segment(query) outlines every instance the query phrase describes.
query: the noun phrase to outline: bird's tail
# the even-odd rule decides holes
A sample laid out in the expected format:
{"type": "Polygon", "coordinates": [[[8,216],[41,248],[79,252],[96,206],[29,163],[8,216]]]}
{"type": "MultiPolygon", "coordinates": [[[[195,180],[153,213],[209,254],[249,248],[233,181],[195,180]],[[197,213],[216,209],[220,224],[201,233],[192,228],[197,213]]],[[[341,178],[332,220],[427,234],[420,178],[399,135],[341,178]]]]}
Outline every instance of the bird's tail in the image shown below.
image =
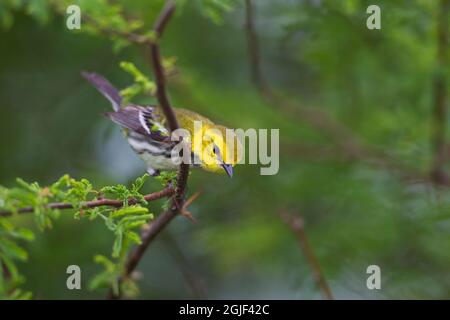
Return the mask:
{"type": "Polygon", "coordinates": [[[93,85],[97,90],[111,102],[112,107],[114,111],[119,111],[122,102],[122,98],[118,90],[107,80],[102,76],[96,73],[92,72],[86,72],[84,71],[80,74],[93,85]]]}

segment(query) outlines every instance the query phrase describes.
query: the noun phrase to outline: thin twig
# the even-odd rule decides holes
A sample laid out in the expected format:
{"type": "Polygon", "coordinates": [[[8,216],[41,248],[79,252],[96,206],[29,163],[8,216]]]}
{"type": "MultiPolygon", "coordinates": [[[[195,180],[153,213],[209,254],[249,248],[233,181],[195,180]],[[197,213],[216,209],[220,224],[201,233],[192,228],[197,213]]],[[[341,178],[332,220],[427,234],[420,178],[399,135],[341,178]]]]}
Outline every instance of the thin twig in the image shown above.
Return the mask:
{"type": "Polygon", "coordinates": [[[279,212],[282,219],[292,230],[299,242],[301,248],[310,266],[315,282],[317,286],[321,291],[324,298],[327,299],[332,300],[333,296],[331,291],[321,270],[320,265],[309,243],[308,238],[304,230],[304,222],[302,218],[298,216],[293,216],[284,210],[279,212]]]}
{"type": "MultiPolygon", "coordinates": [[[[151,58],[157,88],[156,92],[159,104],[163,111],[169,127],[171,131],[178,129],[179,125],[174,112],[170,105],[165,86],[165,78],[159,46],[158,40],[150,44],[151,58]]],[[[163,9],[154,26],[153,30],[158,38],[161,39],[164,28],[171,17],[175,9],[175,5],[173,1],[168,1],[163,9]]]]}
{"type": "Polygon", "coordinates": [[[179,210],[181,214],[189,219],[194,223],[197,223],[197,220],[196,220],[188,209],[191,204],[201,195],[201,192],[196,192],[195,194],[190,197],[186,200],[185,201],[180,210],[179,210]]]}
{"type": "MultiPolygon", "coordinates": [[[[82,203],[80,207],[82,209],[88,209],[96,207],[105,206],[115,207],[117,208],[123,206],[123,201],[114,199],[99,199],[82,203]]],[[[145,201],[152,201],[160,199],[166,197],[172,196],[175,192],[174,188],[170,187],[166,187],[166,188],[160,191],[145,195],[144,196],[145,201]]],[[[54,203],[50,203],[44,207],[50,209],[74,209],[74,205],[70,203],[60,202],[56,202],[54,203]]],[[[29,207],[19,208],[16,212],[20,214],[29,213],[34,212],[34,207],[29,207]]],[[[0,217],[5,217],[10,216],[14,214],[13,211],[5,210],[0,212],[0,217]]],[[[131,205],[139,203],[140,202],[136,199],[133,198],[128,200],[128,204],[131,205]]]]}

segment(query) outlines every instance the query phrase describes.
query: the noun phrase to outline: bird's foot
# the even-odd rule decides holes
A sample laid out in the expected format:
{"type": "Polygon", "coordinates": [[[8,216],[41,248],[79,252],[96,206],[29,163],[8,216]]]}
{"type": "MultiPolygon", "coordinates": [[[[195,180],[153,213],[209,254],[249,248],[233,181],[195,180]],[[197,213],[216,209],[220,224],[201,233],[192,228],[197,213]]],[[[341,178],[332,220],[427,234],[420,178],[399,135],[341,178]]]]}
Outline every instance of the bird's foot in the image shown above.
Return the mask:
{"type": "Polygon", "coordinates": [[[160,170],[151,168],[152,167],[148,167],[147,169],[147,173],[151,176],[155,177],[160,175],[160,170]]]}

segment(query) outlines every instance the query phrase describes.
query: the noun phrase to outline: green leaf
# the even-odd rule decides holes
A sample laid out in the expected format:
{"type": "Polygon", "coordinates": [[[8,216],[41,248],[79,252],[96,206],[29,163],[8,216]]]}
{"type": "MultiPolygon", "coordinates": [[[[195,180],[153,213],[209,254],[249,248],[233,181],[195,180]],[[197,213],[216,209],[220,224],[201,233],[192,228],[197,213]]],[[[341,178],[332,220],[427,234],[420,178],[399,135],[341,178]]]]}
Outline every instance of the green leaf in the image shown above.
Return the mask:
{"type": "Polygon", "coordinates": [[[165,187],[170,184],[172,184],[173,187],[176,188],[177,174],[177,172],[173,171],[164,171],[160,173],[160,175],[155,177],[156,179],[157,180],[165,187]]]}
{"type": "Polygon", "coordinates": [[[89,216],[89,220],[91,220],[91,221],[97,218],[98,216],[102,211],[99,207],[96,207],[86,210],[86,214],[89,216]]]}
{"type": "Polygon", "coordinates": [[[50,13],[49,12],[49,4],[47,0],[31,0],[33,1],[28,1],[28,4],[26,10],[28,14],[34,17],[42,24],[44,24],[48,22],[50,13]]]}
{"type": "Polygon", "coordinates": [[[5,238],[1,238],[0,241],[0,250],[5,253],[6,256],[10,256],[11,257],[16,258],[22,261],[26,261],[28,258],[28,253],[22,248],[10,240],[5,238]]]}
{"type": "Polygon", "coordinates": [[[128,102],[136,96],[140,94],[155,95],[156,91],[156,87],[155,83],[149,80],[133,63],[125,61],[120,62],[120,67],[125,71],[132,75],[134,78],[134,83],[126,88],[120,91],[120,93],[124,98],[128,102]]]}
{"type": "Polygon", "coordinates": [[[34,234],[31,230],[23,228],[20,228],[16,230],[12,232],[11,231],[11,235],[16,238],[25,240],[30,241],[34,240],[35,238],[34,234]]]}
{"type": "Polygon", "coordinates": [[[106,257],[102,255],[95,255],[94,257],[94,261],[95,263],[103,265],[105,269],[109,271],[113,271],[114,270],[116,265],[111,260],[106,257]]]}
{"type": "Polygon", "coordinates": [[[128,207],[126,207],[119,209],[113,212],[110,216],[111,218],[115,218],[120,217],[126,215],[140,215],[148,213],[148,209],[147,208],[136,205],[128,207]]]}
{"type": "Polygon", "coordinates": [[[147,222],[147,220],[136,220],[138,221],[124,223],[122,226],[124,230],[127,230],[141,227],[141,226],[146,224],[147,222]]]}
{"type": "Polygon", "coordinates": [[[25,189],[33,193],[39,192],[40,188],[37,182],[31,184],[26,182],[22,179],[21,178],[17,178],[16,181],[19,185],[20,186],[25,189]]]}
{"type": "Polygon", "coordinates": [[[141,215],[129,216],[125,217],[121,219],[118,223],[119,226],[122,226],[130,222],[141,221],[139,220],[147,221],[151,219],[153,219],[153,214],[139,214],[141,215]]]}
{"type": "Polygon", "coordinates": [[[106,220],[105,218],[105,223],[108,229],[112,231],[116,231],[117,227],[117,225],[115,224],[113,219],[111,218],[107,218],[106,220]]]}
{"type": "Polygon", "coordinates": [[[113,250],[112,257],[116,258],[119,257],[122,249],[123,239],[123,234],[122,230],[118,229],[116,233],[116,237],[113,246],[113,250]]]}
{"type": "Polygon", "coordinates": [[[23,292],[23,291],[19,289],[15,289],[10,295],[8,298],[10,300],[30,300],[32,297],[32,293],[30,292],[23,292]]]}
{"type": "Polygon", "coordinates": [[[203,14],[212,20],[212,22],[219,25],[223,23],[223,15],[233,10],[237,3],[237,0],[201,0],[200,3],[203,14]]]}
{"type": "Polygon", "coordinates": [[[108,288],[111,286],[111,282],[113,278],[109,273],[103,272],[98,274],[97,274],[94,278],[90,280],[88,287],[90,291],[102,288],[108,288]]]}
{"type": "Polygon", "coordinates": [[[134,192],[138,192],[142,187],[146,181],[149,177],[149,173],[148,175],[147,173],[142,176],[137,178],[136,178],[135,182],[132,183],[132,191],[134,192]]]}
{"type": "Polygon", "coordinates": [[[19,273],[17,268],[11,258],[10,258],[4,254],[0,253],[0,259],[4,264],[11,276],[14,282],[17,282],[21,277],[19,273]]]}
{"type": "Polygon", "coordinates": [[[125,237],[130,241],[138,245],[140,245],[142,242],[141,237],[135,232],[131,231],[128,231],[125,233],[125,237]]]}

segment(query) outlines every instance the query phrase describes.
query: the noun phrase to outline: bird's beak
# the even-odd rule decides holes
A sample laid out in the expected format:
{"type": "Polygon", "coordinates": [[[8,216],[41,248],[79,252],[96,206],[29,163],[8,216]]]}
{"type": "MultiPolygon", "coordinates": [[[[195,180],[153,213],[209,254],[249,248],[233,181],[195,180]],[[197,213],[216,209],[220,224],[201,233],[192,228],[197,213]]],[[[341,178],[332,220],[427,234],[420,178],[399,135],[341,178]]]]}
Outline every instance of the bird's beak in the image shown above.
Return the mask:
{"type": "Polygon", "coordinates": [[[233,176],[233,169],[232,165],[223,163],[221,166],[222,166],[226,173],[230,178],[233,176]]]}

